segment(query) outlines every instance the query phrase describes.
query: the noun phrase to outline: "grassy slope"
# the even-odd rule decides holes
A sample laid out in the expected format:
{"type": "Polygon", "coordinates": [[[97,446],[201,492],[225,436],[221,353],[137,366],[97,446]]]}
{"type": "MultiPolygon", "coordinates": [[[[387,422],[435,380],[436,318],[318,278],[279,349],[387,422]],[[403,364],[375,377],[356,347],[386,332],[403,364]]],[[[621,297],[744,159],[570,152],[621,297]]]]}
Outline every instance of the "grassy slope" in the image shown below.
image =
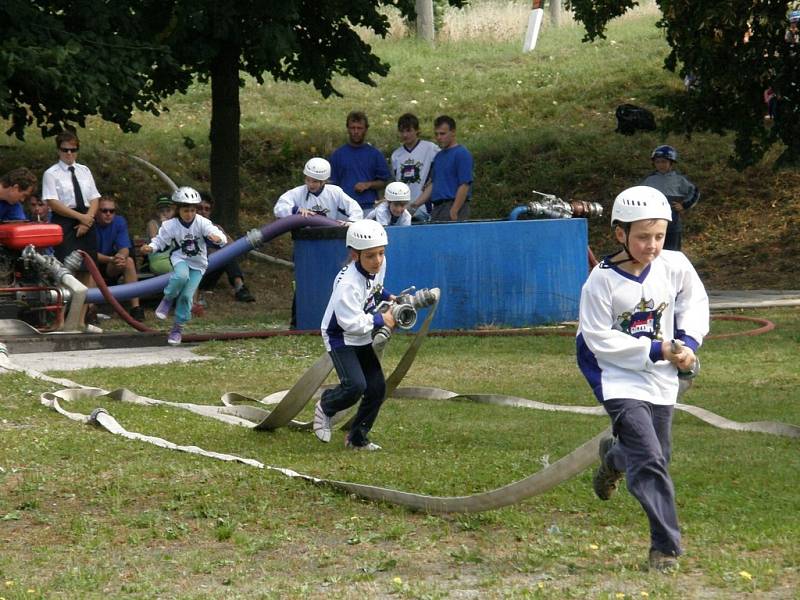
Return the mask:
{"type": "MultiPolygon", "coordinates": [[[[678,146],[681,156],[680,169],[699,185],[704,196],[687,220],[686,249],[711,287],[796,287],[791,266],[800,249],[800,203],[793,191],[800,182],[800,175],[793,172],[774,174],[767,163],[740,174],[725,166],[731,140],[711,135],[696,135],[691,141],[644,133],[629,138],[615,134],[614,108],[623,101],[648,105],[665,90],[680,90],[680,80],[661,68],[667,48],[651,14],[612,25],[608,40],[589,45],[581,43],[582,29],[573,27],[545,31],[534,54],[521,56],[518,43],[463,42],[430,48],[412,40],[376,41],[374,50],[393,67],[390,75],[373,88],[345,79],[336,82],[344,97],[323,99],[308,85],[270,82],[260,87],[250,81],[242,93],[242,157],[243,227],[255,226],[271,219],[271,206],[282,191],[300,182],[299,170],[309,155],[327,154],[344,140],[344,115],[353,108],[366,110],[371,119],[370,140],[387,153],[396,145],[395,124],[398,114],[412,110],[422,119],[424,135],[430,135],[432,117],[445,112],[455,117],[459,125],[459,139],[476,155],[475,217],[503,217],[517,203],[529,200],[532,189],[580,199],[600,201],[608,208],[616,192],[648,174],[650,149],[665,140],[678,146]]],[[[101,190],[118,194],[136,230],[140,230],[160,185],[150,174],[109,150],[128,151],[153,161],[179,182],[207,186],[209,89],[197,84],[187,95],[171,98],[168,112],[158,118],[141,115],[142,132],[127,136],[95,119],[83,134],[83,160],[93,168],[101,190]],[[196,145],[190,150],[183,143],[189,137],[196,145]]],[[[32,131],[28,143],[0,146],[0,171],[23,163],[42,170],[53,160],[51,141],[36,140],[32,131]]],[[[591,225],[591,244],[598,255],[610,249],[605,218],[591,225]]],[[[271,251],[289,256],[289,240],[280,240],[271,251]]]]}

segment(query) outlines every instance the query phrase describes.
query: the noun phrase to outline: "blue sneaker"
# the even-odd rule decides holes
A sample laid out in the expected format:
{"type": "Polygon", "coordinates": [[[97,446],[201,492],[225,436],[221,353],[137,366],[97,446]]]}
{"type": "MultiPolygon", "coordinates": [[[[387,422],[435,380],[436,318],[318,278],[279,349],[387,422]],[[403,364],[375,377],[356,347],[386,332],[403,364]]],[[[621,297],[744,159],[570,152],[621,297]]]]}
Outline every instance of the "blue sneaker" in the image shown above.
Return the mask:
{"type": "Polygon", "coordinates": [[[164,297],[157,307],[155,311],[155,317],[161,320],[165,320],[168,318],[170,311],[172,307],[172,301],[166,297],[164,297]]]}
{"type": "Polygon", "coordinates": [[[181,324],[175,323],[171,329],[168,336],[167,340],[168,344],[173,345],[177,345],[181,344],[182,338],[182,333],[183,325],[181,324]]]}

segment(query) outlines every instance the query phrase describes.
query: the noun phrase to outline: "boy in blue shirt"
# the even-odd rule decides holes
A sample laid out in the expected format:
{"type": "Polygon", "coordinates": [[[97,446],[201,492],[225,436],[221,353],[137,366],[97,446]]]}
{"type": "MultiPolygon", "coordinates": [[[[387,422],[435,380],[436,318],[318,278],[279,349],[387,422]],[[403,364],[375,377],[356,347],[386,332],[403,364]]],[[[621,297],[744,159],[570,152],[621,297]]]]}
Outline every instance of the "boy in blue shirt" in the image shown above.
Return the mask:
{"type": "Polygon", "coordinates": [[[37,179],[29,169],[22,167],[13,170],[0,177],[0,221],[26,220],[26,216],[22,205],[35,190],[37,179]]]}

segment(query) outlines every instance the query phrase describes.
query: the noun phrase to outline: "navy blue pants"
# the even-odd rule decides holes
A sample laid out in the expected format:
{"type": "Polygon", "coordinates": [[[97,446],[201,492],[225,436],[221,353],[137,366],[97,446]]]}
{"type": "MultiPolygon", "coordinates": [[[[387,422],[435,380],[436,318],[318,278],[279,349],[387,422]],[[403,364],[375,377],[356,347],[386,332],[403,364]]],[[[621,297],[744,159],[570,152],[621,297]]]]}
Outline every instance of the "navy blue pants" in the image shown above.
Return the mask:
{"type": "Polygon", "coordinates": [[[331,416],[354,405],[361,399],[349,436],[351,444],[361,446],[368,443],[367,436],[375,421],[385,397],[386,390],[385,379],[379,360],[370,344],[362,346],[348,346],[336,349],[332,349],[329,353],[340,381],[338,386],[323,392],[321,398],[321,406],[326,415],[331,416]]]}
{"type": "Polygon", "coordinates": [[[651,539],[651,548],[666,554],[681,555],[681,539],[677,516],[674,487],[668,469],[671,456],[671,427],[674,407],[658,405],[631,399],[611,399],[603,402],[603,406],[611,418],[613,433],[618,439],[607,456],[610,463],[618,470],[625,473],[628,490],[639,501],[649,520],[651,539]]]}

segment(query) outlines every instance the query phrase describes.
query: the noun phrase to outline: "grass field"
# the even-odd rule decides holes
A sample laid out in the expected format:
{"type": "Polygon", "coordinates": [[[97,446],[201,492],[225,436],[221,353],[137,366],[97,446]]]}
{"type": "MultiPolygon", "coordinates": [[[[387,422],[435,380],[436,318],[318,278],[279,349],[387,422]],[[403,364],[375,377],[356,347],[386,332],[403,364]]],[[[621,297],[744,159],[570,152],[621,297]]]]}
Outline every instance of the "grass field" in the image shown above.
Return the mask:
{"type": "MultiPolygon", "coordinates": [[[[38,405],[39,393],[58,387],[16,374],[0,375],[2,394],[0,465],[0,598],[384,598],[729,598],[733,597],[796,598],[800,577],[798,570],[798,440],[717,430],[681,412],[676,418],[673,471],[686,550],[679,575],[665,576],[646,573],[647,533],[645,519],[627,490],[603,504],[591,492],[591,469],[543,495],[504,509],[473,515],[432,516],[359,500],[335,491],[241,465],[218,462],[132,442],[68,420],[38,405]]],[[[322,477],[360,482],[437,495],[463,495],[498,487],[537,471],[606,427],[606,419],[464,403],[388,400],[372,435],[386,450],[377,454],[345,453],[340,432],[325,446],[308,433],[287,430],[257,433],[168,408],[148,408],[105,402],[105,407],[129,429],[322,477]]],[[[563,404],[595,404],[574,363],[573,341],[567,336],[514,338],[431,338],[426,342],[404,384],[436,386],[464,393],[492,392],[563,404]]],[[[215,405],[222,392],[235,390],[257,398],[290,386],[322,351],[319,338],[300,337],[202,345],[200,352],[215,357],[212,363],[59,373],[78,382],[108,388],[127,387],[145,396],[215,405]]],[[[778,328],[765,335],[708,341],[703,350],[704,372],[686,400],[738,421],[768,420],[800,424],[797,393],[800,377],[795,367],[800,315],[795,308],[757,313],[774,321],[778,328]]],[[[404,337],[391,344],[384,363],[390,370],[408,341],[404,337]]],[[[712,333],[743,331],[747,324],[715,321],[712,333]]],[[[87,415],[98,402],[81,401],[67,408],[87,415]]]]}
{"type": "MultiPolygon", "coordinates": [[[[66,419],[40,406],[39,395],[58,387],[17,374],[0,374],[0,599],[101,598],[249,599],[254,598],[800,598],[799,440],[717,430],[684,413],[676,415],[673,468],[686,551],[678,575],[652,575],[645,570],[648,534],[641,510],[625,489],[605,504],[591,492],[591,470],[538,497],[507,508],[474,515],[433,516],[365,501],[268,471],[205,459],[128,441],[66,419]]],[[[587,46],[578,27],[544,30],[535,53],[523,57],[513,36],[494,43],[478,36],[430,48],[411,39],[375,40],[374,48],[393,70],[373,88],[342,79],[336,83],[344,98],[321,99],[308,85],[248,82],[242,93],[243,226],[269,221],[278,193],[298,183],[301,164],[312,154],[325,154],[344,141],[344,115],[353,108],[366,109],[371,119],[370,139],[386,152],[396,145],[395,118],[410,109],[426,124],[443,111],[458,119],[460,140],[476,155],[475,216],[503,217],[533,189],[605,203],[648,172],[650,149],[665,139],[655,132],[627,138],[614,134],[614,107],[624,101],[651,106],[664,90],[680,90],[680,80],[660,68],[667,49],[652,11],[612,24],[607,41],[587,46]]],[[[373,433],[383,453],[346,453],[339,432],[328,446],[308,434],[286,429],[260,434],[173,409],[104,404],[129,429],[314,475],[438,495],[464,495],[495,488],[535,472],[606,428],[608,419],[465,403],[389,399],[373,433]]],[[[681,150],[681,167],[703,190],[703,199],[688,219],[685,245],[709,287],[797,287],[795,262],[800,251],[800,174],[773,172],[769,161],[740,174],[727,167],[730,139],[698,134],[690,140],[668,137],[681,150]]],[[[508,394],[557,404],[595,405],[575,364],[573,339],[556,337],[429,338],[404,383],[471,393],[508,394]]],[[[135,153],[159,165],[180,183],[207,186],[209,89],[197,84],[160,118],[141,115],[142,132],[128,136],[94,119],[82,134],[82,161],[92,166],[101,190],[116,193],[135,227],[142,227],[160,183],[115,151],[135,153]]],[[[123,387],[164,400],[216,404],[226,390],[258,397],[291,386],[323,350],[318,337],[204,343],[197,351],[215,358],[214,362],[52,374],[108,389],[123,387]]],[[[738,421],[772,420],[800,425],[798,357],[800,314],[797,308],[743,313],[772,319],[778,327],[766,335],[708,341],[702,350],[703,372],[686,401],[738,421]]],[[[290,271],[246,261],[247,282],[257,289],[257,305],[232,303],[220,283],[207,317],[192,322],[192,331],[285,327],[291,295],[290,271]]],[[[8,139],[0,148],[0,173],[21,163],[42,170],[54,160],[52,140],[40,141],[33,132],[25,144],[8,139]]],[[[598,256],[608,248],[606,219],[592,224],[589,237],[598,256]]],[[[400,337],[387,349],[387,371],[395,364],[409,339],[400,337]]],[[[715,320],[712,333],[744,331],[748,325],[715,320]]],[[[267,251],[291,258],[290,241],[282,239],[267,251]]],[[[87,415],[97,404],[84,400],[69,408],[87,415]]]]}

